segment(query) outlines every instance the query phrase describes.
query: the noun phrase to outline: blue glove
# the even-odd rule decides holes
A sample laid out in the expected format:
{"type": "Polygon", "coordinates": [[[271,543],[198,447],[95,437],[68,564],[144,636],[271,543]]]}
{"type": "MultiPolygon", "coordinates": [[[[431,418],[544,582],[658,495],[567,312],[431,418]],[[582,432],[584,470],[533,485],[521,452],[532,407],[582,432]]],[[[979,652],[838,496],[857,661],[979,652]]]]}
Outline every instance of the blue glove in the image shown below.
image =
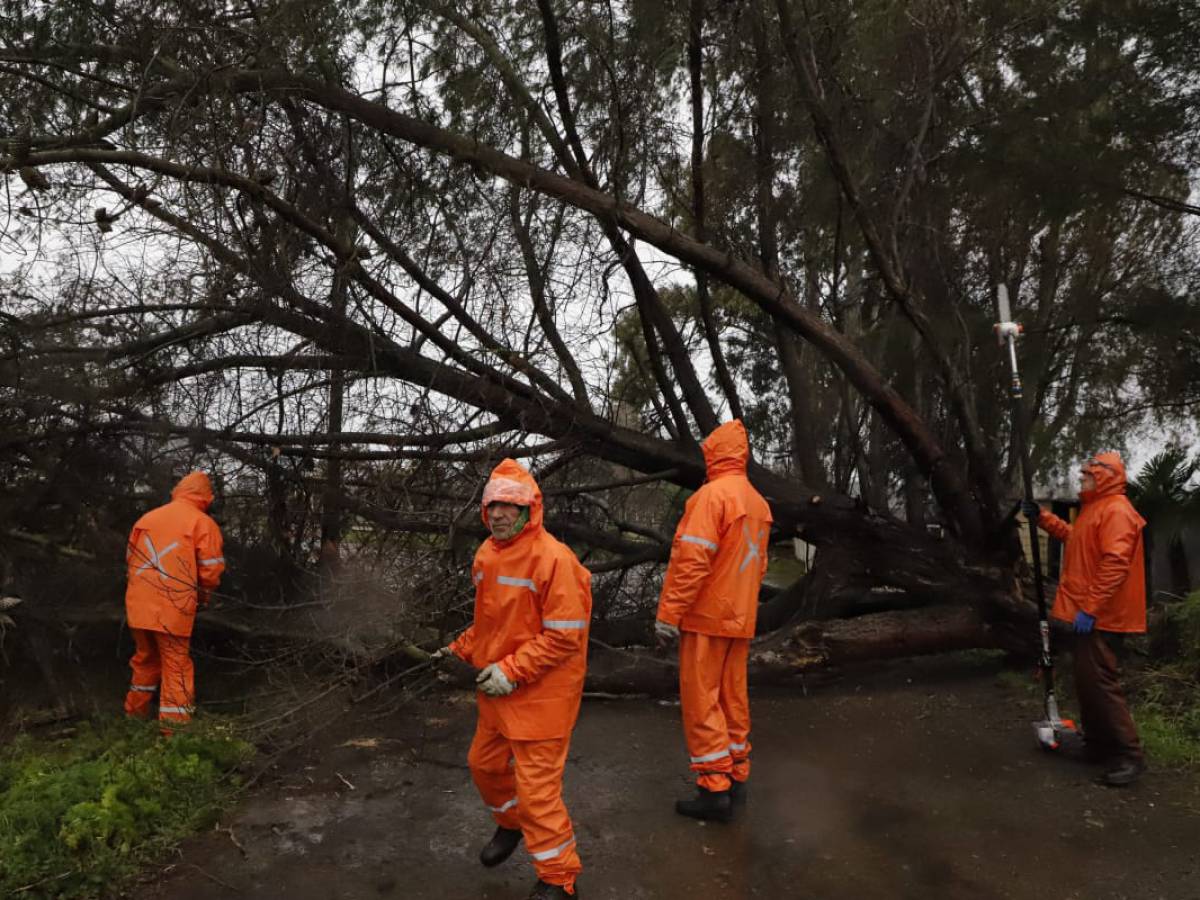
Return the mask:
{"type": "Polygon", "coordinates": [[[1026,499],[1021,501],[1021,510],[1027,519],[1033,523],[1037,524],[1040,514],[1040,506],[1033,500],[1026,499]]]}
{"type": "Polygon", "coordinates": [[[1075,634],[1085,635],[1089,634],[1093,631],[1096,621],[1095,617],[1082,611],[1077,611],[1073,625],[1075,634]]]}

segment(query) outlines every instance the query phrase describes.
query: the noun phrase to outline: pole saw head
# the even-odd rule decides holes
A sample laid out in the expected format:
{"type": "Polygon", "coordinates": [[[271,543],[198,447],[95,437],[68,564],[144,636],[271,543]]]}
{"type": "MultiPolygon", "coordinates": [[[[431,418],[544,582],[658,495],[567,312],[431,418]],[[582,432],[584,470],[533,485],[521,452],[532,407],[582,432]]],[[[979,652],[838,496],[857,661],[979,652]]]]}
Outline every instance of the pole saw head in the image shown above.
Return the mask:
{"type": "Polygon", "coordinates": [[[1013,321],[1009,301],[1008,293],[1006,285],[1000,283],[997,287],[997,296],[1000,319],[998,323],[994,324],[993,328],[997,335],[998,342],[1002,347],[1009,338],[1015,341],[1024,331],[1023,326],[1013,321]]]}
{"type": "Polygon", "coordinates": [[[1023,326],[1013,321],[1008,296],[1007,287],[1000,283],[997,287],[998,309],[1001,321],[993,325],[1000,346],[1007,347],[1011,373],[1010,396],[1015,403],[1019,401],[1023,393],[1016,353],[1016,340],[1024,331],[1023,326]]]}

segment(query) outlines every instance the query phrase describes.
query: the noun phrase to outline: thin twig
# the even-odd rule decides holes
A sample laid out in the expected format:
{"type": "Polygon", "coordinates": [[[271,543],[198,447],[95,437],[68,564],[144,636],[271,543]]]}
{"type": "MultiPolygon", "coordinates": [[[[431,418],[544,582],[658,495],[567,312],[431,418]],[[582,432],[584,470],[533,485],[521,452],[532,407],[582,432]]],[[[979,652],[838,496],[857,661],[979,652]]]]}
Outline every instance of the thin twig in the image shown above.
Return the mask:
{"type": "Polygon", "coordinates": [[[224,829],[218,828],[217,830],[228,834],[232,842],[241,853],[243,857],[247,857],[248,854],[245,848],[237,839],[232,825],[224,829]]]}
{"type": "Polygon", "coordinates": [[[326,600],[312,600],[290,605],[284,604],[263,605],[240,601],[235,605],[231,604],[231,609],[247,609],[259,611],[272,611],[289,612],[308,607],[327,607],[331,604],[326,600]]]}
{"type": "Polygon", "coordinates": [[[32,889],[51,882],[58,881],[75,873],[78,870],[70,870],[61,874],[47,877],[32,883],[15,889],[13,893],[21,893],[32,890],[32,889]]]}
{"type": "Polygon", "coordinates": [[[349,676],[344,676],[334,681],[329,687],[295,706],[268,718],[254,723],[257,729],[271,723],[290,716],[323,698],[346,684],[349,680],[349,676]]]}
{"type": "Polygon", "coordinates": [[[208,872],[198,865],[190,862],[187,864],[198,871],[207,878],[231,891],[240,894],[244,892],[240,889],[235,887],[222,880],[208,872]]]}
{"type": "Polygon", "coordinates": [[[413,675],[430,668],[434,665],[434,660],[428,659],[424,662],[419,663],[392,676],[359,696],[352,698],[351,703],[358,704],[368,699],[399,680],[407,676],[413,675]]]}
{"type": "Polygon", "coordinates": [[[594,637],[589,637],[590,642],[605,649],[605,650],[637,659],[652,662],[659,665],[670,668],[677,668],[679,663],[666,659],[662,659],[646,653],[642,653],[631,651],[627,649],[612,646],[601,641],[594,637]]]}

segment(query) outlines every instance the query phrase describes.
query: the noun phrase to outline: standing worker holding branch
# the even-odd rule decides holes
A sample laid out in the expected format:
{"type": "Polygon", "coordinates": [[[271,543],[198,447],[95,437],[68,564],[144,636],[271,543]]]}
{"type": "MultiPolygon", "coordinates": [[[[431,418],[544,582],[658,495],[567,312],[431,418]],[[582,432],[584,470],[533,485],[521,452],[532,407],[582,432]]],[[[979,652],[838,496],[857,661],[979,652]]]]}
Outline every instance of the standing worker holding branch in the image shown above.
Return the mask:
{"type": "Polygon", "coordinates": [[[455,642],[433,654],[436,660],[453,654],[480,670],[477,678],[478,726],[467,758],[473,778],[498,827],[479,857],[488,868],[506,861],[524,837],[539,877],[528,900],[576,897],[575,880],[582,868],[575,844],[575,833],[562,798],[562,780],[571,734],[581,705],[592,600],[589,574],[570,549],[544,530],[542,494],[533,478],[519,463],[507,458],[494,469],[483,491],[482,516],[492,535],[478,549],[471,571],[476,589],[473,623],[455,642]]]}

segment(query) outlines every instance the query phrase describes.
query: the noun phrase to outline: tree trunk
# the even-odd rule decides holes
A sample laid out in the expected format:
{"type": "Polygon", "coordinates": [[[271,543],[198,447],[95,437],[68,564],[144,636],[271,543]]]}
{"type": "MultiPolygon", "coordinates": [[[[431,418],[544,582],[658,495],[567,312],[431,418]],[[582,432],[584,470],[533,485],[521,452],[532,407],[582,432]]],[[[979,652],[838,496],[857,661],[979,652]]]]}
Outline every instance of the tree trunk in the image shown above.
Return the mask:
{"type": "Polygon", "coordinates": [[[788,390],[791,412],[793,463],[804,482],[819,490],[825,489],[828,483],[817,443],[817,418],[814,413],[813,393],[816,388],[816,382],[806,371],[803,349],[798,338],[790,331],[776,324],[775,333],[781,368],[788,390]]]}
{"type": "MultiPolygon", "coordinates": [[[[984,647],[1003,647],[1012,643],[1007,631],[991,627],[977,611],[964,605],[872,614],[849,619],[803,623],[767,638],[755,641],[751,649],[749,667],[752,684],[785,683],[794,677],[843,664],[984,647]]],[[[678,671],[675,652],[660,655],[649,650],[616,648],[591,642],[586,691],[613,693],[641,693],[659,696],[675,694],[678,689],[678,671]]]]}
{"type": "MultiPolygon", "coordinates": [[[[323,493],[320,523],[320,558],[323,568],[336,568],[340,557],[340,545],[344,530],[343,513],[340,503],[343,492],[343,476],[342,461],[336,457],[326,461],[326,485],[323,493]]],[[[330,372],[329,398],[327,432],[334,436],[343,430],[346,372],[338,367],[330,372]]],[[[346,319],[347,297],[349,286],[347,278],[340,270],[334,277],[331,291],[330,304],[335,329],[341,329],[346,319]]],[[[337,232],[340,239],[348,243],[352,242],[356,232],[354,220],[348,213],[341,213],[337,223],[337,232]]]]}

